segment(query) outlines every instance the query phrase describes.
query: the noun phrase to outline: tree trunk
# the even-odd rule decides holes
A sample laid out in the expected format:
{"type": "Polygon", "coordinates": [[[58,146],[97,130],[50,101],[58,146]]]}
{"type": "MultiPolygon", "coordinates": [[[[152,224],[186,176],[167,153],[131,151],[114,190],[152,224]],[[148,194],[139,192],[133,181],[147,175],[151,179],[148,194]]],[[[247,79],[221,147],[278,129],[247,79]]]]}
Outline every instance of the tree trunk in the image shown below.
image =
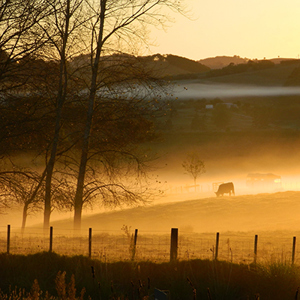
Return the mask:
{"type": "Polygon", "coordinates": [[[47,164],[46,169],[45,199],[44,212],[44,229],[47,230],[50,224],[51,206],[51,195],[52,179],[54,167],[56,159],[58,145],[59,141],[61,124],[62,114],[62,110],[65,100],[67,85],[66,55],[66,48],[68,40],[69,33],[70,9],[70,0],[68,0],[66,8],[65,21],[64,35],[62,37],[62,46],[60,54],[60,66],[59,83],[57,99],[56,117],[55,124],[55,130],[52,145],[50,158],[47,164]]]}
{"type": "Polygon", "coordinates": [[[27,217],[28,208],[28,205],[29,204],[25,203],[23,209],[22,219],[22,223],[21,230],[23,234],[25,229],[27,217]]]}
{"type": "Polygon", "coordinates": [[[101,0],[100,25],[98,36],[97,43],[96,55],[92,67],[92,74],[91,85],[89,95],[88,107],[86,123],[83,138],[83,142],[81,152],[81,157],[78,176],[77,181],[77,185],[75,197],[74,201],[75,205],[74,210],[74,229],[81,229],[81,221],[83,202],[83,195],[84,185],[86,170],[88,159],[89,145],[91,129],[93,121],[94,106],[97,87],[97,76],[99,67],[99,63],[103,44],[103,34],[105,14],[106,4],[106,0],[101,0]]]}
{"type": "Polygon", "coordinates": [[[61,104],[59,104],[57,110],[57,114],[55,128],[55,132],[51,150],[51,155],[46,167],[45,193],[44,217],[44,229],[48,229],[50,223],[51,203],[51,193],[52,179],[53,171],[55,163],[58,144],[59,140],[59,135],[61,118],[62,108],[62,103],[63,101],[64,100],[60,99],[58,100],[61,104]]]}
{"type": "Polygon", "coordinates": [[[30,199],[28,199],[27,203],[25,203],[23,210],[22,230],[23,231],[24,231],[26,224],[27,212],[29,204],[33,202],[37,194],[43,183],[44,179],[46,175],[46,169],[45,169],[42,174],[39,181],[37,186],[35,188],[31,195],[30,199]],[[26,212],[26,216],[24,219],[24,210],[26,212]]]}

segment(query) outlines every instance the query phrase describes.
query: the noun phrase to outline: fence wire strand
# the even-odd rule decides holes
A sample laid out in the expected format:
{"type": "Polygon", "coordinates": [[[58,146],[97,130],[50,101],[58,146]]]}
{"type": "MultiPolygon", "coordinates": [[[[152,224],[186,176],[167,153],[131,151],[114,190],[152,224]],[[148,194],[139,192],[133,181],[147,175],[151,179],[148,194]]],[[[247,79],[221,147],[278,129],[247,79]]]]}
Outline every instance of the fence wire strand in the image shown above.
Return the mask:
{"type": "MultiPolygon", "coordinates": [[[[91,258],[106,262],[124,261],[133,260],[137,261],[168,262],[170,259],[170,233],[164,232],[155,232],[139,231],[136,244],[134,246],[134,233],[130,232],[114,231],[93,231],[91,245],[91,249],[89,249],[89,233],[70,230],[66,230],[58,228],[54,228],[52,243],[52,251],[58,254],[70,256],[79,255],[88,256],[91,252],[91,258]]],[[[232,233],[221,233],[219,242],[218,253],[218,259],[230,262],[251,264],[254,260],[254,234],[232,233]]],[[[206,259],[211,260],[215,258],[216,250],[216,234],[212,233],[201,233],[179,232],[178,239],[178,253],[177,257],[179,260],[206,259]]],[[[22,254],[27,255],[50,250],[50,238],[49,233],[39,228],[32,228],[23,232],[19,229],[10,229],[9,254],[22,254]]],[[[276,261],[284,263],[292,263],[293,249],[293,237],[273,237],[268,235],[259,237],[258,241],[257,262],[269,262],[276,261]]],[[[0,230],[0,253],[6,253],[8,248],[7,229],[3,227],[0,230]]],[[[300,256],[296,246],[294,257],[294,264],[300,264],[300,256]]]]}

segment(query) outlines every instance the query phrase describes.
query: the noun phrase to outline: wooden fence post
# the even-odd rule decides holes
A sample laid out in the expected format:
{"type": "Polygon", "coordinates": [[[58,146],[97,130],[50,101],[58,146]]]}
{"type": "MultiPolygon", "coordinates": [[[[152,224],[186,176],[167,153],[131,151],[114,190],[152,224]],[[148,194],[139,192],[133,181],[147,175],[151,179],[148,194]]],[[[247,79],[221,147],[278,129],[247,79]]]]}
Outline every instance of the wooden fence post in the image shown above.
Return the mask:
{"type": "Polygon", "coordinates": [[[11,229],[9,224],[7,227],[7,254],[11,253],[10,252],[10,231],[11,229]]]}
{"type": "Polygon", "coordinates": [[[292,254],[292,266],[294,264],[295,258],[296,243],[296,238],[294,235],[293,239],[293,243],[292,254]]]}
{"type": "Polygon", "coordinates": [[[216,243],[215,256],[215,260],[219,259],[218,258],[219,243],[219,232],[217,232],[216,237],[216,243]]]}
{"type": "Polygon", "coordinates": [[[176,261],[177,260],[178,248],[178,228],[172,228],[171,231],[171,239],[170,256],[170,262],[176,261]]]}
{"type": "Polygon", "coordinates": [[[135,257],[136,251],[137,239],[138,233],[138,229],[135,229],[135,233],[133,243],[132,255],[131,260],[133,261],[135,257]]]}
{"type": "Polygon", "coordinates": [[[89,258],[91,258],[92,250],[92,228],[89,228],[89,258]]]}
{"type": "Polygon", "coordinates": [[[51,225],[50,230],[50,241],[49,252],[52,252],[53,240],[53,228],[51,225]]]}
{"type": "Polygon", "coordinates": [[[255,235],[254,248],[254,264],[256,264],[257,260],[257,253],[258,239],[258,235],[255,235]]]}

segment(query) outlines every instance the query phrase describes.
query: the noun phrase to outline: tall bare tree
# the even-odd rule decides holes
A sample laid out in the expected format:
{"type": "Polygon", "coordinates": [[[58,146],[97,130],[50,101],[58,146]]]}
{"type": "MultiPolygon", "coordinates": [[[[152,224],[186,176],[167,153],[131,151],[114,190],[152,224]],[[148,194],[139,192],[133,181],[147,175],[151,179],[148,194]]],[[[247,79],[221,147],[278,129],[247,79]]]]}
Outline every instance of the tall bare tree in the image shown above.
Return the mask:
{"type": "MultiPolygon", "coordinates": [[[[174,0],[102,0],[98,3],[92,0],[22,0],[10,1],[6,0],[0,3],[0,83],[2,91],[16,89],[20,94],[26,108],[26,101],[30,99],[43,100],[32,103],[30,118],[25,114],[19,116],[23,124],[28,124],[27,138],[35,142],[43,131],[38,128],[39,121],[43,126],[46,139],[41,144],[41,149],[45,154],[45,168],[35,180],[29,201],[37,200],[41,192],[45,190],[44,215],[44,228],[49,227],[51,208],[51,200],[55,191],[53,184],[53,175],[56,171],[55,166],[70,166],[76,161],[76,151],[80,153],[79,166],[75,173],[77,183],[74,198],[74,227],[80,227],[83,204],[97,195],[102,195],[105,199],[110,193],[114,196],[122,194],[124,202],[142,200],[138,196],[125,187],[120,178],[112,182],[113,170],[119,170],[118,177],[131,171],[126,166],[136,164],[136,170],[140,171],[139,167],[148,158],[144,155],[138,156],[134,154],[128,144],[133,145],[151,136],[151,122],[145,116],[141,117],[141,111],[147,111],[141,100],[154,98],[153,88],[157,83],[134,57],[123,53],[132,51],[139,41],[145,41],[148,25],[163,25],[167,19],[164,8],[180,11],[180,3],[174,0]],[[97,159],[102,159],[98,170],[93,164],[97,165],[97,159]],[[74,59],[74,54],[82,54],[74,59]],[[145,87],[143,96],[141,86],[145,87]],[[77,112],[71,117],[70,112],[77,112]],[[87,54],[90,58],[87,65],[87,54]],[[40,103],[46,103],[42,108],[40,103]]],[[[16,107],[20,101],[13,95],[16,107]]],[[[122,200],[120,196],[113,199],[122,200]]],[[[20,133],[16,131],[14,138],[20,133]]],[[[18,140],[16,145],[22,146],[18,140]]],[[[4,112],[1,117],[6,118],[4,112]]]]}
{"type": "MultiPolygon", "coordinates": [[[[44,45],[44,37],[39,28],[38,24],[49,14],[49,10],[46,1],[42,0],[19,0],[13,1],[5,0],[0,2],[0,87],[1,101],[0,106],[1,132],[0,141],[2,145],[2,160],[11,155],[12,151],[17,151],[25,148],[29,149],[36,133],[33,124],[41,120],[41,115],[38,113],[41,102],[37,97],[28,97],[28,92],[32,91],[30,86],[32,77],[32,60],[35,56],[36,51],[44,45]]],[[[10,182],[11,196],[18,182],[14,186],[12,176],[16,177],[16,173],[13,169],[12,171],[1,173],[1,183],[10,182]]],[[[8,184],[2,191],[6,189],[8,192],[8,184]]]]}
{"type": "MultiPolygon", "coordinates": [[[[74,220],[74,228],[80,228],[83,202],[83,197],[85,182],[85,178],[88,162],[95,107],[95,103],[97,98],[97,92],[101,79],[101,57],[112,51],[122,50],[125,45],[126,49],[133,47],[136,40],[143,40],[146,27],[152,25],[162,25],[166,20],[166,13],[161,9],[166,8],[180,12],[180,6],[179,1],[165,0],[134,0],[130,1],[126,0],[119,1],[107,0],[100,0],[100,5],[92,1],[86,0],[86,4],[91,15],[89,31],[91,39],[91,79],[89,87],[86,120],[81,149],[81,153],[79,169],[77,180],[77,187],[74,201],[75,205],[74,220]]],[[[112,85],[108,87],[112,90],[112,85]]],[[[101,97],[98,101],[102,101],[101,97]]]]}
{"type": "Polygon", "coordinates": [[[39,23],[40,28],[47,38],[47,43],[43,49],[48,55],[47,60],[52,56],[59,61],[58,77],[57,79],[55,93],[53,93],[55,96],[55,110],[54,131],[49,146],[49,158],[46,159],[45,186],[44,219],[44,228],[49,228],[51,208],[51,193],[53,192],[52,183],[52,178],[58,153],[59,152],[65,152],[59,145],[61,137],[61,133],[63,113],[63,109],[66,99],[71,97],[69,82],[68,60],[72,57],[72,54],[79,50],[74,50],[74,45],[78,40],[78,28],[84,24],[81,18],[82,0],[63,0],[55,1],[49,0],[48,2],[51,9],[51,14],[46,18],[46,22],[39,23]]]}
{"type": "Polygon", "coordinates": [[[68,0],[64,3],[58,0],[59,6],[55,1],[53,4],[53,19],[62,21],[62,23],[56,22],[54,27],[58,33],[59,38],[56,42],[56,34],[50,36],[48,31],[46,31],[55,48],[56,48],[59,55],[60,62],[58,86],[56,102],[56,113],[55,126],[49,160],[48,160],[46,168],[45,206],[44,211],[44,227],[45,229],[49,227],[50,219],[51,207],[52,177],[56,158],[58,145],[59,141],[61,124],[63,104],[64,104],[67,90],[68,78],[67,74],[66,57],[66,50],[68,42],[70,21],[71,13],[70,0],[68,0]],[[58,17],[61,13],[64,17],[62,18],[58,17]]]}

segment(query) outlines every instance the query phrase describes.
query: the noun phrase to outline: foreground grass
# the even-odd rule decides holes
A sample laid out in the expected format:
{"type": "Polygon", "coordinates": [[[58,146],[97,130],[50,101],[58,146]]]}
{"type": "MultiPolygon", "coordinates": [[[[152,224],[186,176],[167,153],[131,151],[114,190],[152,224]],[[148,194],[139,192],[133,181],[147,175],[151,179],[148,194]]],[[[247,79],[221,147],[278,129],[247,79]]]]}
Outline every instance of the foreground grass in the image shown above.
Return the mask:
{"type": "Polygon", "coordinates": [[[121,262],[107,264],[81,256],[68,257],[45,252],[26,256],[0,254],[0,299],[127,299],[153,299],[154,288],[169,291],[172,300],[181,299],[198,299],[225,300],[246,299],[277,300],[297,299],[297,289],[300,284],[300,271],[298,267],[277,263],[271,263],[266,266],[241,265],[218,261],[196,260],[171,263],[156,264],[151,262],[136,263],[132,262],[121,262]]]}

